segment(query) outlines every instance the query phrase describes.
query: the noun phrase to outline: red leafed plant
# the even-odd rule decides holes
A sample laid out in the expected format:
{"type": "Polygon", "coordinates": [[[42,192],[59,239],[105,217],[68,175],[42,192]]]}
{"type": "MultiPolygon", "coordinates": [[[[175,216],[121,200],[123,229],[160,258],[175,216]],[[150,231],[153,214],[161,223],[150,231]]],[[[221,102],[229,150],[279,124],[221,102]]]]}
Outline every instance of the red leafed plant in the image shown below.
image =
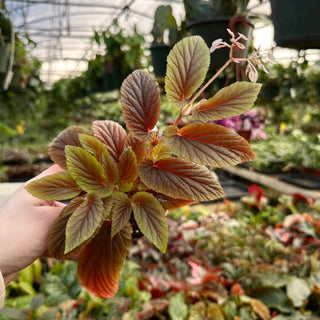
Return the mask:
{"type": "MultiPolygon", "coordinates": [[[[117,293],[120,272],[131,244],[132,237],[143,234],[162,252],[166,251],[168,236],[168,226],[165,211],[196,202],[213,200],[224,196],[222,188],[209,167],[224,167],[255,159],[254,153],[246,140],[223,126],[206,122],[240,114],[251,108],[260,89],[260,84],[248,82],[237,82],[220,90],[211,98],[197,103],[196,99],[205,88],[199,89],[205,78],[209,66],[210,52],[202,38],[194,36],[185,38],[174,47],[168,57],[167,72],[165,80],[165,90],[168,99],[173,108],[180,108],[180,113],[174,124],[166,127],[161,137],[156,129],[161,103],[160,92],[156,81],[147,71],[137,70],[127,77],[121,86],[121,101],[123,116],[128,132],[116,122],[106,120],[93,122],[91,131],[75,126],[70,127],[61,132],[49,147],[49,153],[53,161],[60,166],[62,170],[52,175],[41,178],[28,184],[25,188],[33,195],[44,200],[71,200],[53,224],[49,237],[49,249],[52,255],[58,259],[66,259],[73,255],[78,255],[78,276],[83,286],[96,295],[104,297],[110,297],[117,293]],[[186,126],[179,128],[179,122],[191,118],[186,126]]],[[[238,43],[234,41],[230,46],[230,63],[232,59],[232,48],[238,43]]],[[[224,46],[220,41],[217,45],[224,46]]]]}

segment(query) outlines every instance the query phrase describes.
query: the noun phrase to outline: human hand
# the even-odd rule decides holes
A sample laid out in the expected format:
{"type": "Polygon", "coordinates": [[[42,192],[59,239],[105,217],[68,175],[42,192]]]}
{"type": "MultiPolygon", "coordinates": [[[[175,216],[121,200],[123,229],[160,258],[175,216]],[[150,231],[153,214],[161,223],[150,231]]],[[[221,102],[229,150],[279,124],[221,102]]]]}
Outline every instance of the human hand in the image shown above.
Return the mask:
{"type": "Polygon", "coordinates": [[[10,281],[16,273],[34,262],[37,258],[47,255],[48,241],[48,237],[51,226],[65,205],[56,201],[48,201],[35,198],[23,188],[32,180],[38,179],[43,176],[52,174],[61,170],[58,165],[54,165],[31,180],[27,182],[11,195],[0,207],[0,269],[6,281],[10,281]]]}

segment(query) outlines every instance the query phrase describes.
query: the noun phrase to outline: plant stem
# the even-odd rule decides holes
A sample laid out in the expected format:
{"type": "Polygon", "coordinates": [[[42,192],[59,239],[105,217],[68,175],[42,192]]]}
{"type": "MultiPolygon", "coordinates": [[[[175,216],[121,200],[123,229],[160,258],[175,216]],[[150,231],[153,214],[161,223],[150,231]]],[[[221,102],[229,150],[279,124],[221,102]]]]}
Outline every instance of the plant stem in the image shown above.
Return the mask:
{"type": "MultiPolygon", "coordinates": [[[[222,66],[208,82],[201,88],[186,106],[182,108],[178,117],[174,124],[174,125],[178,125],[183,116],[182,117],[181,112],[181,111],[185,110],[187,111],[196,100],[211,83],[227,68],[229,64],[233,61],[231,55],[229,59],[223,66],[222,66]]],[[[187,116],[191,114],[189,113],[188,115],[188,113],[184,116],[187,116]]]]}
{"type": "Polygon", "coordinates": [[[224,71],[232,61],[232,59],[229,59],[217,72],[206,84],[202,87],[192,99],[189,103],[191,105],[210,84],[224,71]]]}

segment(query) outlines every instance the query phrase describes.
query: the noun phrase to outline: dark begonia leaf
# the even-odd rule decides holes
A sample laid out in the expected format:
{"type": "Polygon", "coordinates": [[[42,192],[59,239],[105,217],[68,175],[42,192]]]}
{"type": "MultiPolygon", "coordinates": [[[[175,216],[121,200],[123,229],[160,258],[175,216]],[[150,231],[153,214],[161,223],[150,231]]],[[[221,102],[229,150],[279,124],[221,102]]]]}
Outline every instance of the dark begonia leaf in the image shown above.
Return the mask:
{"type": "Polygon", "coordinates": [[[67,164],[69,171],[71,175],[78,185],[85,191],[89,193],[96,193],[103,197],[109,196],[112,192],[112,187],[109,185],[103,168],[96,158],[83,149],[79,147],[70,146],[66,146],[66,150],[67,164]]]}
{"type": "Polygon", "coordinates": [[[157,82],[147,71],[141,70],[136,70],[125,79],[121,87],[121,102],[124,120],[128,129],[133,136],[141,140],[146,141],[150,139],[153,129],[157,123],[159,117],[161,101],[160,98],[160,93],[157,82]]]}
{"type": "Polygon", "coordinates": [[[52,160],[62,168],[66,170],[67,168],[65,153],[65,145],[81,146],[79,138],[80,133],[88,135],[93,135],[90,131],[80,127],[76,126],[71,126],[60,133],[52,142],[49,147],[49,154],[52,160]]]}
{"type": "Polygon", "coordinates": [[[185,38],[175,45],[169,54],[167,60],[167,71],[165,79],[165,89],[169,102],[174,106],[180,108],[184,106],[187,99],[189,99],[200,86],[204,80],[209,67],[210,59],[210,54],[208,46],[200,36],[193,36],[185,38]]]}
{"type": "Polygon", "coordinates": [[[242,162],[251,161],[255,159],[255,156],[248,142],[243,138],[234,132],[220,125],[210,123],[192,123],[180,129],[175,126],[171,126],[167,127],[164,133],[164,141],[169,147],[171,151],[180,157],[202,164],[214,167],[225,167],[235,165],[242,162]]]}
{"type": "Polygon", "coordinates": [[[131,242],[132,229],[130,224],[123,228],[111,239],[111,221],[109,220],[103,224],[98,233],[86,247],[82,251],[78,263],[78,276],[82,285],[89,291],[94,294],[101,297],[108,298],[113,296],[117,293],[120,273],[127,254],[130,248],[131,242]]]}
{"type": "Polygon", "coordinates": [[[73,213],[86,199],[86,197],[78,197],[71,200],[67,206],[63,209],[58,217],[53,224],[50,230],[49,237],[49,241],[48,248],[50,253],[54,258],[59,259],[67,259],[71,253],[66,255],[65,252],[66,227],[70,217],[73,213]]]}
{"type": "Polygon", "coordinates": [[[131,147],[135,154],[137,159],[137,163],[139,163],[143,161],[146,155],[146,143],[136,138],[131,134],[129,134],[126,139],[125,143],[125,147],[131,147]]]}
{"type": "Polygon", "coordinates": [[[92,238],[98,231],[102,224],[106,218],[106,213],[104,209],[103,203],[100,197],[94,194],[89,194],[84,202],[78,206],[69,219],[66,228],[66,239],[65,254],[66,254],[79,246],[84,242],[92,238]]]}
{"type": "Polygon", "coordinates": [[[167,251],[166,250],[168,238],[168,225],[164,210],[160,204],[152,194],[145,192],[137,192],[132,198],[132,206],[134,214],[135,219],[139,228],[144,235],[159,249],[163,252],[167,251]]]}
{"type": "Polygon", "coordinates": [[[61,171],[51,175],[45,176],[37,180],[32,181],[25,187],[27,191],[36,197],[46,200],[64,200],[72,198],[76,196],[81,192],[81,188],[77,184],[72,177],[69,172],[65,171],[61,171]]]}
{"type": "Polygon", "coordinates": [[[206,167],[177,158],[170,157],[154,162],[150,160],[146,160],[141,163],[139,167],[139,175],[144,184],[157,192],[162,193],[171,197],[187,200],[192,200],[197,202],[202,201],[211,201],[225,196],[219,183],[213,174],[206,167]]]}
{"type": "Polygon", "coordinates": [[[92,129],[95,137],[97,137],[107,148],[112,158],[118,163],[119,158],[123,151],[125,142],[127,135],[125,131],[121,125],[112,121],[106,120],[104,121],[94,121],[92,125],[92,129]]]}
{"type": "Polygon", "coordinates": [[[117,234],[121,229],[127,225],[131,216],[132,210],[132,205],[131,201],[124,192],[118,192],[114,194],[113,193],[112,200],[113,198],[112,207],[112,227],[111,238],[113,238],[115,234],[117,234]]]}
{"type": "Polygon", "coordinates": [[[197,105],[196,105],[192,111],[193,118],[198,120],[205,121],[210,121],[217,120],[234,116],[239,115],[251,109],[256,99],[261,88],[261,84],[257,83],[247,82],[235,82],[229,86],[221,89],[214,96],[208,100],[203,100],[197,105]]]}

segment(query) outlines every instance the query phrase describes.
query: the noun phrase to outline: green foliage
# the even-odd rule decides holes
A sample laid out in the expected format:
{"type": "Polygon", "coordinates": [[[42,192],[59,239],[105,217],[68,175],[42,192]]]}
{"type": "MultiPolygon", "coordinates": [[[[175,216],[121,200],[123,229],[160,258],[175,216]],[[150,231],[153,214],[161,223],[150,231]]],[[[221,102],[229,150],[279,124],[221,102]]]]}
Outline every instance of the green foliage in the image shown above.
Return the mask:
{"type": "MultiPolygon", "coordinates": [[[[130,74],[122,84],[120,92],[123,117],[128,134],[120,124],[110,120],[94,121],[90,131],[75,125],[63,130],[51,144],[48,150],[52,160],[65,171],[32,182],[25,187],[34,196],[45,199],[53,199],[54,193],[60,201],[73,198],[63,210],[51,229],[49,241],[49,248],[52,255],[58,258],[66,258],[71,254],[79,254],[78,275],[83,286],[96,295],[103,297],[110,297],[115,295],[118,289],[119,275],[130,247],[131,239],[142,233],[161,251],[166,252],[169,231],[165,211],[194,202],[214,200],[223,197],[224,193],[215,176],[207,167],[231,166],[241,162],[253,160],[255,157],[247,141],[231,131],[218,125],[206,123],[209,119],[203,114],[208,111],[211,117],[218,117],[222,109],[225,114],[237,114],[253,105],[260,89],[260,84],[241,82],[218,91],[215,96],[207,101],[195,101],[204,89],[199,89],[209,68],[210,52],[203,39],[198,36],[186,38],[176,44],[169,55],[167,73],[165,80],[166,95],[171,106],[179,109],[179,114],[173,125],[166,128],[162,138],[156,126],[160,115],[161,103],[160,91],[156,80],[147,71],[137,70],[130,74]],[[179,130],[180,121],[190,118],[199,119],[194,114],[195,109],[204,123],[191,123],[179,130]]],[[[96,39],[99,44],[102,39],[106,46],[115,46],[115,51],[121,47],[106,33],[96,39]]]]}
{"type": "Polygon", "coordinates": [[[153,27],[151,31],[153,38],[153,44],[166,44],[171,47],[185,36],[188,34],[186,29],[185,22],[182,22],[179,28],[175,18],[172,13],[172,7],[169,5],[160,5],[156,10],[154,16],[154,20],[153,27]],[[168,40],[165,39],[165,32],[168,32],[168,40]]]}
{"type": "Polygon", "coordinates": [[[4,10],[0,6],[0,45],[3,45],[11,42],[11,37],[12,25],[11,21],[8,17],[4,10]]]}
{"type": "Polygon", "coordinates": [[[250,164],[253,168],[259,171],[278,171],[287,166],[299,169],[304,168],[311,168],[320,169],[320,152],[319,139],[318,135],[312,135],[304,133],[300,130],[294,130],[288,134],[278,135],[280,134],[270,133],[267,139],[254,142],[251,145],[256,155],[256,160],[250,164]]]}
{"type": "MultiPolygon", "coordinates": [[[[104,50],[104,54],[102,57],[101,71],[105,71],[110,72],[115,69],[120,70],[123,74],[127,74],[136,69],[142,67],[142,60],[144,56],[145,44],[144,36],[137,32],[136,26],[133,27],[131,34],[125,34],[125,31],[121,28],[117,22],[114,22],[108,30],[95,30],[93,40],[100,48],[104,50]]],[[[96,58],[100,59],[100,55],[96,58]]]]}

